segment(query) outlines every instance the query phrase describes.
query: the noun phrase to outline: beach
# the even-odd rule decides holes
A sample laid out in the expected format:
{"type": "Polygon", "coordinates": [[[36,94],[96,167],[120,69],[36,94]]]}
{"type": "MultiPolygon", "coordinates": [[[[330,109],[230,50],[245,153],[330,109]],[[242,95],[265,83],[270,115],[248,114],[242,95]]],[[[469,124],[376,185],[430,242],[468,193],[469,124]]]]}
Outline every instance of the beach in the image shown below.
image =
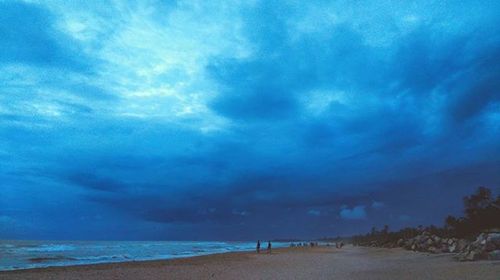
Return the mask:
{"type": "Polygon", "coordinates": [[[500,261],[458,262],[454,260],[451,254],[433,254],[419,253],[397,249],[372,248],[347,246],[341,249],[325,247],[312,247],[284,248],[273,250],[272,254],[249,252],[226,253],[170,260],[156,261],[148,261],[42,268],[0,272],[0,280],[33,279],[139,279],[292,279],[449,279],[470,279],[495,280],[500,279],[500,261]]]}

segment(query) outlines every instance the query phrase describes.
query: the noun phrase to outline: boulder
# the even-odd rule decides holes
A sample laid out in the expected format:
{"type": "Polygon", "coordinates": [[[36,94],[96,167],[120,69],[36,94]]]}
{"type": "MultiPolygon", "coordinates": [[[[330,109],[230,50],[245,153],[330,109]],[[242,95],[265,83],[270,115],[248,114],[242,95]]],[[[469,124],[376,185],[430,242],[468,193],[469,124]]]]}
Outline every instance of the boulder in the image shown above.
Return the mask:
{"type": "Polygon", "coordinates": [[[487,241],[484,247],[485,251],[486,251],[490,252],[500,248],[499,248],[492,242],[487,241]]]}
{"type": "Polygon", "coordinates": [[[431,253],[438,253],[441,251],[439,250],[435,247],[432,246],[428,248],[427,251],[431,253]]]}
{"type": "Polygon", "coordinates": [[[462,239],[457,242],[457,244],[456,251],[459,252],[464,252],[466,249],[468,245],[468,241],[467,241],[463,239],[462,239]]]}
{"type": "Polygon", "coordinates": [[[490,233],[487,238],[488,243],[492,243],[494,244],[496,248],[500,248],[500,233],[490,233]]]}
{"type": "Polygon", "coordinates": [[[450,253],[454,253],[455,252],[457,247],[456,248],[456,244],[451,244],[453,245],[449,245],[448,250],[450,253]]]}
{"type": "Polygon", "coordinates": [[[434,242],[433,241],[430,237],[429,240],[428,238],[425,242],[425,245],[430,246],[432,246],[434,242]]]}
{"type": "Polygon", "coordinates": [[[404,241],[402,238],[397,241],[397,246],[402,247],[404,245],[404,241]]]}
{"type": "Polygon", "coordinates": [[[486,238],[487,234],[483,233],[482,233],[478,235],[476,239],[473,243],[473,244],[480,245],[478,244],[482,245],[485,245],[486,241],[486,238]]]}
{"type": "Polygon", "coordinates": [[[475,251],[471,251],[466,254],[465,259],[467,261],[474,261],[478,259],[479,259],[479,254],[475,251]]]}
{"type": "Polygon", "coordinates": [[[448,253],[450,252],[448,246],[446,245],[442,245],[440,249],[441,253],[448,253]]]}
{"type": "Polygon", "coordinates": [[[496,250],[492,251],[488,253],[488,257],[486,257],[490,260],[500,260],[500,250],[496,250]]]}

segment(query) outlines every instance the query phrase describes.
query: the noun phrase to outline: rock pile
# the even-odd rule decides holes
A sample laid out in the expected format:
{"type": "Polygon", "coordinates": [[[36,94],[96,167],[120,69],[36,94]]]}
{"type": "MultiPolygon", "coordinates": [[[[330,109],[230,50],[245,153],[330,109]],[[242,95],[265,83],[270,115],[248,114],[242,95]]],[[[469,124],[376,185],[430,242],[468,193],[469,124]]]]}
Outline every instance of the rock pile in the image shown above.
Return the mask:
{"type": "Polygon", "coordinates": [[[495,260],[500,260],[500,232],[486,233],[482,233],[472,242],[464,239],[450,238],[442,238],[425,231],[424,232],[414,237],[406,239],[400,239],[395,242],[394,241],[380,240],[373,240],[368,244],[358,244],[361,245],[367,245],[373,247],[381,247],[390,248],[401,247],[408,250],[432,253],[456,253],[457,260],[464,261],[473,261],[482,259],[495,260]]]}
{"type": "Polygon", "coordinates": [[[461,261],[473,261],[483,259],[496,260],[500,260],[500,233],[481,233],[474,242],[469,243],[466,247],[457,254],[457,259],[461,261]]]}
{"type": "Polygon", "coordinates": [[[440,238],[439,236],[433,235],[427,232],[423,232],[423,233],[407,240],[399,240],[397,244],[401,244],[403,248],[410,250],[423,252],[438,253],[452,253],[459,250],[465,246],[463,240],[459,240],[454,238],[440,238]]]}

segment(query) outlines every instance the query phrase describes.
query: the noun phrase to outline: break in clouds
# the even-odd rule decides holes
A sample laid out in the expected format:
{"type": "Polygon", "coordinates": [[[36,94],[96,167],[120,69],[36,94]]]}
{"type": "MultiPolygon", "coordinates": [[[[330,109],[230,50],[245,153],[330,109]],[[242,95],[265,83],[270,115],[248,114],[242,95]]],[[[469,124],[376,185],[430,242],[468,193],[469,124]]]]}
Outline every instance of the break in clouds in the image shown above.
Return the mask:
{"type": "Polygon", "coordinates": [[[441,224],[446,215],[461,213],[461,197],[483,184],[497,192],[500,186],[500,38],[497,1],[474,1],[362,2],[326,1],[313,5],[297,1],[123,1],[103,2],[1,1],[0,12],[0,238],[135,239],[238,239],[330,236],[363,232],[386,223],[395,228],[413,225],[441,224]]]}

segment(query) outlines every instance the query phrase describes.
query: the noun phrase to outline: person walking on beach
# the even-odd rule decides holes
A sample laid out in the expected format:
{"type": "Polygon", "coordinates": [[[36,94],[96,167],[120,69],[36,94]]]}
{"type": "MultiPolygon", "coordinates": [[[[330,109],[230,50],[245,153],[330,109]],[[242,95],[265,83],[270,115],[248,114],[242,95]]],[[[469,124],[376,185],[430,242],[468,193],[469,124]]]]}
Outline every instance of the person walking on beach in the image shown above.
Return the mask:
{"type": "Polygon", "coordinates": [[[260,253],[260,249],[261,245],[260,240],[257,241],[256,249],[257,253],[260,253]]]}
{"type": "Polygon", "coordinates": [[[267,249],[269,254],[271,254],[272,249],[272,245],[270,241],[268,241],[268,244],[267,249]]]}

